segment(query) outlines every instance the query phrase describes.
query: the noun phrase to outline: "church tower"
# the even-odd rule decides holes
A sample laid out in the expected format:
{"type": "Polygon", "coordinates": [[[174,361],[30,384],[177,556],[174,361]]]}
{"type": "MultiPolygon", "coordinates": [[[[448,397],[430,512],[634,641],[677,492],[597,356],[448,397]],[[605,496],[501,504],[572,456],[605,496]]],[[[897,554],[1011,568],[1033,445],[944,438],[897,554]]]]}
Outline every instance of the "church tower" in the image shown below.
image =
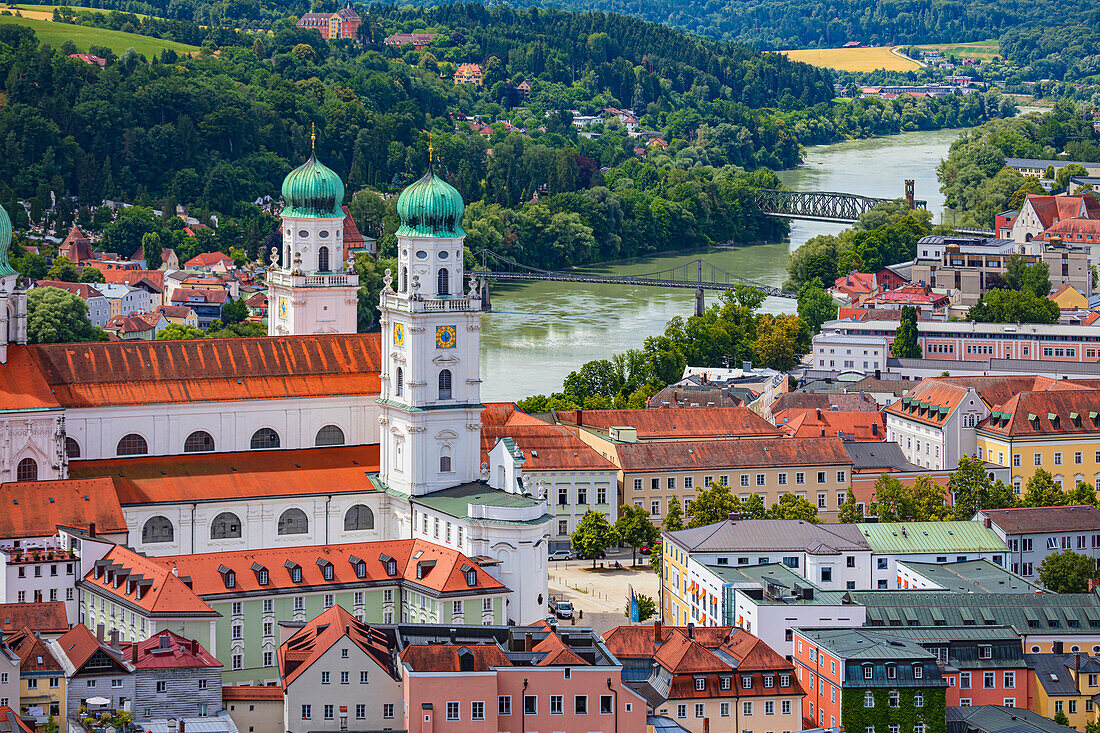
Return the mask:
{"type": "Polygon", "coordinates": [[[10,218],[4,209],[0,206],[0,364],[7,362],[8,344],[25,344],[27,340],[27,295],[25,290],[19,287],[18,279],[20,274],[10,266],[8,255],[12,237],[12,226],[10,218]]]}
{"type": "Polygon", "coordinates": [[[275,264],[277,252],[272,251],[272,263],[268,270],[268,335],[301,335],[323,333],[355,333],[357,329],[357,307],[358,275],[345,270],[343,231],[343,209],[344,185],[336,174],[317,160],[315,152],[311,152],[309,159],[286,176],[282,185],[283,209],[281,213],[283,246],[279,264],[275,264]]]}
{"type": "Polygon", "coordinates": [[[462,218],[465,206],[458,191],[431,172],[401,192],[397,205],[400,221],[396,280],[388,273],[380,304],[383,362],[381,374],[381,480],[391,489],[416,497],[475,480],[480,476],[480,394],[479,361],[480,299],[474,288],[464,294],[462,218]]]}

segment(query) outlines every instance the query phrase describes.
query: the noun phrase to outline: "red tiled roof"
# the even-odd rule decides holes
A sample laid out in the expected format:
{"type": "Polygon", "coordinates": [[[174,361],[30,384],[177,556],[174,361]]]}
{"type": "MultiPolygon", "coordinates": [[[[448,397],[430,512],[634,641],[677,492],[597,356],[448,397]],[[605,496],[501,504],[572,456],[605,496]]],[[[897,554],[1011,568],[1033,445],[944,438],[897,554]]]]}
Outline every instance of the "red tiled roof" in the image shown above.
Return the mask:
{"type": "Polygon", "coordinates": [[[396,672],[391,655],[391,648],[396,648],[396,638],[364,623],[340,606],[336,605],[324,611],[292,635],[278,650],[280,672],[285,686],[289,686],[330,648],[346,636],[351,642],[368,655],[381,667],[396,678],[396,672]]]}
{"type": "Polygon", "coordinates": [[[506,590],[505,586],[460,552],[422,540],[404,539],[333,545],[303,546],[159,557],[154,560],[167,568],[174,568],[180,577],[191,577],[193,591],[200,596],[215,596],[228,593],[235,595],[272,589],[319,587],[331,585],[400,580],[439,592],[497,592],[506,590]],[[235,572],[235,587],[227,589],[219,570],[222,566],[235,572]],[[262,587],[252,567],[257,564],[268,570],[268,585],[262,587]],[[395,558],[397,565],[397,576],[387,576],[383,555],[395,558]],[[294,583],[286,562],[296,563],[302,569],[302,582],[294,583]],[[360,578],[350,560],[354,557],[364,560],[366,575],[360,578]],[[476,585],[472,587],[467,584],[462,568],[472,569],[476,574],[476,585]],[[325,580],[320,562],[333,564],[333,580],[325,580]]]}
{"type": "Polygon", "coordinates": [[[20,669],[22,673],[42,671],[51,672],[63,672],[63,668],[50,651],[45,642],[28,627],[24,627],[9,636],[5,641],[22,661],[20,669]]]}
{"type": "Polygon", "coordinates": [[[854,294],[859,295],[871,293],[878,288],[877,279],[875,273],[870,273],[854,272],[837,278],[834,282],[834,288],[848,294],[854,294]]]}
{"type": "Polygon", "coordinates": [[[225,303],[229,297],[229,291],[222,289],[218,290],[199,288],[178,288],[172,292],[171,301],[174,303],[186,303],[193,302],[212,304],[218,304],[225,303]]]}
{"type": "Polygon", "coordinates": [[[92,250],[90,241],[84,233],[80,230],[78,226],[74,225],[70,232],[60,246],[58,252],[60,256],[64,256],[76,263],[80,263],[94,258],[94,254],[92,250]]]}
{"type": "MultiPolygon", "coordinates": [[[[0,706],[0,724],[6,724],[8,733],[36,733],[37,726],[24,722],[22,718],[11,708],[7,706],[0,706]]],[[[1,727],[0,730],[5,730],[1,727]]]]}
{"type": "Polygon", "coordinates": [[[125,505],[184,502],[198,499],[215,500],[374,491],[374,486],[367,477],[379,470],[379,445],[362,445],[289,450],[232,452],[76,461],[70,462],[70,477],[109,477],[99,481],[113,481],[118,503],[125,505]]]}
{"type": "Polygon", "coordinates": [[[344,213],[343,228],[343,235],[344,251],[343,256],[345,260],[350,259],[350,249],[363,246],[364,242],[364,238],[351,215],[349,207],[345,204],[342,208],[344,213]]]}
{"type": "Polygon", "coordinates": [[[703,470],[724,468],[851,465],[852,461],[839,437],[799,437],[795,438],[760,438],[732,441],[677,441],[616,444],[620,464],[624,472],[634,472],[656,470],[703,470]]]}
{"type": "Polygon", "coordinates": [[[164,291],[164,280],[165,272],[161,270],[144,270],[140,269],[130,270],[111,269],[102,271],[106,282],[126,284],[135,286],[144,281],[148,283],[160,292],[164,291]]]}
{"type": "Polygon", "coordinates": [[[22,628],[27,627],[40,633],[50,635],[63,633],[69,629],[64,601],[49,601],[34,603],[10,603],[0,604],[0,628],[5,636],[22,628]]]}
{"type": "Polygon", "coordinates": [[[187,319],[194,310],[188,306],[181,306],[163,305],[158,306],[153,310],[154,314],[162,314],[168,319],[187,319]]]}
{"type": "Polygon", "coordinates": [[[114,596],[154,614],[162,614],[196,616],[220,616],[163,563],[163,558],[147,558],[121,546],[114,546],[84,577],[82,582],[95,588],[97,592],[114,596]],[[126,581],[129,576],[142,578],[149,585],[141,586],[126,581]]]}
{"type": "Polygon", "coordinates": [[[222,686],[222,696],[224,702],[236,701],[249,702],[269,701],[274,702],[282,702],[284,698],[284,689],[279,686],[268,685],[264,686],[253,686],[245,685],[229,686],[222,686]]]}
{"type": "Polygon", "coordinates": [[[859,411],[838,411],[814,409],[793,408],[784,411],[782,416],[786,421],[777,416],[777,424],[788,435],[792,437],[837,436],[858,441],[885,441],[885,417],[883,412],[859,411]]]}
{"type": "Polygon", "coordinates": [[[524,469],[533,471],[566,470],[617,470],[616,466],[585,443],[573,433],[561,425],[552,425],[522,412],[511,403],[488,403],[482,413],[481,449],[483,462],[488,460],[488,453],[505,437],[513,439],[517,448],[523,452],[525,458],[524,469]]]}
{"type": "Polygon", "coordinates": [[[105,330],[116,331],[122,333],[139,333],[153,330],[156,326],[156,322],[149,322],[141,314],[132,314],[129,316],[115,316],[110,319],[105,326],[105,330]]]}
{"type": "Polygon", "coordinates": [[[1068,380],[1056,380],[1041,376],[1024,376],[954,377],[932,377],[924,379],[905,396],[886,408],[887,412],[907,419],[932,425],[942,425],[953,413],[967,393],[968,389],[973,388],[988,408],[996,409],[1014,396],[1023,392],[1042,391],[1073,391],[1093,388],[1087,385],[1068,380]],[[915,401],[921,404],[928,403],[928,408],[911,410],[906,405],[915,401]],[[933,413],[932,406],[943,407],[946,411],[937,410],[933,413]]]}
{"type": "Polygon", "coordinates": [[[257,292],[246,299],[246,305],[253,308],[262,307],[268,307],[268,298],[266,292],[257,292]]]}
{"type": "Polygon", "coordinates": [[[0,539],[10,539],[54,536],[57,526],[83,527],[94,521],[100,533],[126,532],[127,527],[114,486],[109,478],[72,478],[64,480],[48,480],[29,482],[0,483],[0,539]]]}
{"type": "Polygon", "coordinates": [[[9,364],[0,366],[0,400],[9,388],[8,379],[29,382],[20,388],[29,392],[24,400],[8,398],[17,407],[37,406],[48,396],[65,407],[85,407],[139,404],[220,401],[379,394],[380,336],[376,333],[125,342],[117,343],[74,343],[9,347],[9,364]],[[30,370],[29,360],[48,384],[45,393],[40,392],[41,378],[20,373],[30,370]]]}
{"type": "Polygon", "coordinates": [[[1100,389],[1078,389],[1020,393],[1013,396],[978,425],[981,432],[1016,438],[1061,435],[1084,435],[1096,433],[1100,428],[1100,389]]]}
{"type": "MultiPolygon", "coordinates": [[[[95,652],[104,647],[95,636],[83,623],[79,623],[56,640],[61,650],[71,663],[78,671],[90,659],[95,652]]],[[[121,653],[103,649],[105,653],[117,660],[121,653]]]]}
{"type": "Polygon", "coordinates": [[[61,407],[51,387],[44,378],[29,347],[21,345],[8,345],[8,361],[0,366],[0,412],[13,411],[38,411],[56,409],[61,407]]]}
{"type": "Polygon", "coordinates": [[[184,263],[184,267],[207,267],[222,263],[232,265],[234,262],[232,258],[225,254],[220,252],[208,252],[199,254],[184,263]]]}
{"type": "Polygon", "coordinates": [[[589,666],[588,662],[581,657],[564,643],[557,633],[551,632],[541,641],[533,647],[532,651],[545,654],[543,658],[537,662],[537,666],[589,666]]]}
{"type": "Polygon", "coordinates": [[[732,666],[721,660],[700,644],[682,633],[673,633],[660,645],[653,659],[672,674],[704,674],[730,671],[732,666]]]}
{"type": "Polygon", "coordinates": [[[39,280],[35,283],[36,287],[51,287],[61,289],[78,296],[85,300],[97,296],[102,297],[102,293],[95,289],[93,285],[85,283],[73,283],[56,280],[43,279],[39,280]]]}
{"type": "Polygon", "coordinates": [[[1056,223],[1066,219],[1079,218],[1100,218],[1100,202],[1090,196],[1060,196],[1029,194],[1026,202],[1032,206],[1044,229],[1048,229],[1056,223]]]}
{"type": "Polygon", "coordinates": [[[638,440],[666,440],[670,439],[774,436],[780,435],[780,431],[757,414],[744,407],[716,407],[712,408],[681,408],[560,411],[555,412],[558,421],[567,425],[593,429],[606,432],[612,426],[629,426],[636,428],[638,440]]]}
{"type": "MultiPolygon", "coordinates": [[[[900,321],[902,313],[901,309],[885,309],[869,307],[839,307],[837,320],[852,320],[858,322],[887,320],[896,320],[900,321]]],[[[917,314],[917,320],[928,320],[928,314],[918,309],[917,314]]]]}
{"type": "Polygon", "coordinates": [[[422,644],[407,646],[400,654],[400,660],[413,671],[422,672],[451,672],[468,671],[483,672],[495,667],[508,667],[513,665],[500,647],[494,644],[447,644],[422,644]],[[460,655],[470,654],[473,663],[464,671],[461,666],[460,655]]]}
{"type": "MultiPolygon", "coordinates": [[[[143,641],[137,643],[136,656],[133,647],[133,643],[122,645],[125,657],[138,669],[174,669],[219,668],[223,665],[200,644],[195,640],[184,637],[169,630],[163,630],[143,641]],[[162,642],[165,637],[168,641],[162,642]]],[[[274,688],[278,690],[280,699],[282,698],[282,689],[274,688]]]]}

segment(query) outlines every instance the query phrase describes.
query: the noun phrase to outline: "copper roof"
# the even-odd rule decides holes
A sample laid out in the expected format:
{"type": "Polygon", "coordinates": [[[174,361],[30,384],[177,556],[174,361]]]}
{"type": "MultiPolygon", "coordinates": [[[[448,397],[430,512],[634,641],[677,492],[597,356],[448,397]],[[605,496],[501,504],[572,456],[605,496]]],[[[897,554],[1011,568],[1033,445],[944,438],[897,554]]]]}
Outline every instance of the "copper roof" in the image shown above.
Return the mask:
{"type": "Polygon", "coordinates": [[[378,394],[380,359],[378,333],[152,341],[77,343],[9,347],[9,363],[0,367],[0,399],[16,407],[41,406],[52,390],[52,400],[66,407],[86,407],[162,403],[222,401],[378,394]],[[10,379],[17,380],[17,392],[7,395],[10,379]],[[20,373],[28,369],[37,370],[38,376],[20,373]]]}
{"type": "Polygon", "coordinates": [[[681,470],[706,470],[728,468],[768,468],[779,467],[851,465],[852,461],[838,437],[802,437],[796,438],[756,438],[733,441],[676,441],[633,443],[620,443],[616,445],[622,470],[627,472],[681,470]]]}
{"type": "Polygon", "coordinates": [[[690,438],[708,438],[776,436],[781,433],[763,418],[745,407],[683,408],[671,407],[656,409],[581,410],[564,410],[555,412],[558,421],[563,424],[606,432],[610,427],[627,426],[636,428],[638,440],[666,440],[690,438]]]}
{"type": "Polygon", "coordinates": [[[98,477],[4,483],[0,485],[0,539],[12,539],[54,536],[57,532],[57,526],[84,527],[94,521],[98,531],[104,533],[125,532],[127,527],[114,486],[109,478],[98,477]]]}

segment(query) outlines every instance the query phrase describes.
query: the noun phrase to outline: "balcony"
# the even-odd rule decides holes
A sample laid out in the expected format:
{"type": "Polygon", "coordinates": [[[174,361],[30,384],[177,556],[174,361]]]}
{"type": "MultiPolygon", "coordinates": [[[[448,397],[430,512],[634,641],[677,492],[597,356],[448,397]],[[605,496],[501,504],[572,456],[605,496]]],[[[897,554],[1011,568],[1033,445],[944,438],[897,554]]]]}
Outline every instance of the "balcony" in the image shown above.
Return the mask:
{"type": "Polygon", "coordinates": [[[456,312],[476,312],[481,310],[481,300],[460,296],[448,297],[450,296],[438,297],[409,296],[394,292],[382,293],[382,306],[411,313],[456,312]]]}
{"type": "Polygon", "coordinates": [[[273,270],[267,273],[267,283],[292,287],[316,287],[320,288],[337,287],[358,287],[358,275],[353,273],[323,273],[308,275],[295,275],[277,270],[273,270]]]}

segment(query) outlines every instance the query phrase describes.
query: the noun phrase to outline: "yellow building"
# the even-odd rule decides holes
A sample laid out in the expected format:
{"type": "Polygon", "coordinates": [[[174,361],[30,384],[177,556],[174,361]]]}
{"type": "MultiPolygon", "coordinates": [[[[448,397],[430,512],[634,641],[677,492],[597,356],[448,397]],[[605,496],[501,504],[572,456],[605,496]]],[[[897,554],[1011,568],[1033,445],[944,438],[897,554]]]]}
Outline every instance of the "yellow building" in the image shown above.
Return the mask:
{"type": "Polygon", "coordinates": [[[66,715],[66,678],[64,668],[51,653],[45,642],[25,626],[7,639],[8,646],[21,658],[20,675],[20,714],[34,716],[39,723],[45,723],[50,716],[62,722],[66,715]]]}
{"type": "Polygon", "coordinates": [[[466,63],[459,66],[454,75],[454,82],[457,84],[472,84],[479,87],[482,86],[482,69],[478,64],[466,63]]]}
{"type": "Polygon", "coordinates": [[[1065,714],[1070,726],[1084,733],[1087,725],[1097,720],[1097,710],[1093,698],[1100,694],[1100,660],[1085,654],[1044,654],[1029,654],[1029,661],[1033,698],[1030,706],[1036,713],[1052,719],[1059,713],[1065,714]]]}
{"type": "Polygon", "coordinates": [[[688,565],[689,553],[679,546],[665,539],[662,543],[662,572],[661,576],[662,618],[672,624],[687,624],[689,620],[690,607],[686,596],[692,591],[688,586],[688,565]]]}
{"type": "Polygon", "coordinates": [[[1051,300],[1057,303],[1061,310],[1077,310],[1088,309],[1088,298],[1075,288],[1070,285],[1066,284],[1049,296],[1051,300]]]}
{"type": "Polygon", "coordinates": [[[1100,390],[1067,383],[1054,383],[1048,391],[1024,392],[1013,396],[981,422],[976,430],[976,456],[984,461],[1011,468],[1012,484],[1018,494],[1037,469],[1041,468],[1053,475],[1055,481],[1068,490],[1081,480],[1100,488],[1100,390]]]}

